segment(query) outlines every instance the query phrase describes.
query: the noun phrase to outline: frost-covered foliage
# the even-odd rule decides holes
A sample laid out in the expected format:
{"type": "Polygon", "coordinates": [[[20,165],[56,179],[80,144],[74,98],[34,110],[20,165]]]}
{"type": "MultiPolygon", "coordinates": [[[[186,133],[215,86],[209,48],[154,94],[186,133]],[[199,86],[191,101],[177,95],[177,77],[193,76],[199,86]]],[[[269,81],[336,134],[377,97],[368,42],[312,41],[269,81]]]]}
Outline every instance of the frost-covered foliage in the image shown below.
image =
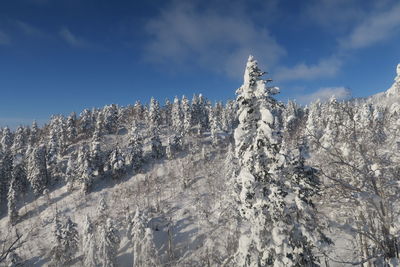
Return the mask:
{"type": "Polygon", "coordinates": [[[29,158],[28,165],[28,173],[27,177],[29,181],[34,193],[38,195],[42,194],[49,182],[49,178],[47,170],[46,155],[46,148],[44,145],[40,145],[34,149],[31,154],[29,158]]]}
{"type": "Polygon", "coordinates": [[[235,262],[240,266],[263,266],[267,265],[280,266],[313,266],[317,264],[317,260],[312,251],[324,239],[317,227],[315,212],[311,199],[317,192],[318,181],[313,170],[305,166],[301,153],[291,158],[290,152],[283,146],[282,127],[282,112],[283,106],[272,97],[279,90],[275,87],[266,87],[267,81],[260,79],[264,74],[258,67],[254,58],[250,56],[246,67],[243,86],[237,92],[239,125],[235,131],[236,155],[239,160],[239,172],[237,178],[239,209],[240,213],[244,220],[244,225],[235,262]]]}
{"type": "Polygon", "coordinates": [[[109,160],[109,164],[112,178],[114,179],[118,179],[122,177],[126,170],[125,167],[125,158],[120,149],[118,145],[117,147],[115,147],[110,156],[109,160]]]}
{"type": "Polygon", "coordinates": [[[131,125],[128,147],[129,151],[128,158],[129,161],[132,169],[136,171],[140,170],[142,166],[144,160],[143,157],[143,139],[138,127],[135,122],[134,122],[132,126],[131,125]]]}
{"type": "Polygon", "coordinates": [[[15,225],[17,221],[18,217],[18,210],[16,206],[17,204],[16,186],[16,182],[15,179],[12,179],[10,184],[7,196],[8,204],[8,213],[9,221],[11,225],[15,225]]]}
{"type": "Polygon", "coordinates": [[[120,241],[120,236],[119,232],[115,227],[113,221],[109,218],[108,218],[105,225],[102,228],[100,233],[99,248],[100,255],[99,259],[101,266],[108,267],[112,267],[117,266],[116,259],[121,240],[120,241]]]}
{"type": "Polygon", "coordinates": [[[354,99],[343,102],[333,98],[326,102],[314,102],[304,108],[291,101],[284,105],[274,98],[278,88],[268,86],[255,60],[251,56],[246,67],[244,83],[237,91],[237,100],[212,103],[201,95],[194,95],[191,102],[185,97],[161,105],[154,97],[146,106],[139,102],[125,107],[114,105],[82,111],[78,117],[74,114],[53,116],[47,124],[17,127],[14,131],[6,127],[0,130],[0,265],[18,266],[23,263],[27,266],[51,265],[58,266],[298,266],[334,266],[353,265],[376,266],[398,266],[400,241],[399,157],[400,141],[400,73],[396,76],[394,84],[386,93],[363,99],[354,99]],[[58,218],[54,220],[54,241],[50,242],[50,227],[55,210],[58,218]],[[139,208],[134,217],[128,211],[133,207],[139,208]],[[21,240],[12,233],[17,230],[23,233],[21,240]],[[77,242],[77,232],[82,233],[82,242],[77,242]],[[65,220],[69,215],[76,223],[65,220]]]}
{"type": "Polygon", "coordinates": [[[55,244],[50,253],[51,257],[51,266],[63,266],[67,264],[71,261],[78,250],[78,244],[79,240],[78,237],[77,224],[72,221],[69,217],[65,220],[65,223],[62,223],[57,213],[54,222],[54,228],[53,233],[55,241],[55,244]]]}
{"type": "Polygon", "coordinates": [[[96,240],[95,230],[96,230],[89,216],[87,215],[86,214],[84,225],[83,227],[82,244],[84,258],[83,262],[84,266],[91,267],[96,267],[98,263],[97,252],[98,252],[98,248],[96,240]]]}

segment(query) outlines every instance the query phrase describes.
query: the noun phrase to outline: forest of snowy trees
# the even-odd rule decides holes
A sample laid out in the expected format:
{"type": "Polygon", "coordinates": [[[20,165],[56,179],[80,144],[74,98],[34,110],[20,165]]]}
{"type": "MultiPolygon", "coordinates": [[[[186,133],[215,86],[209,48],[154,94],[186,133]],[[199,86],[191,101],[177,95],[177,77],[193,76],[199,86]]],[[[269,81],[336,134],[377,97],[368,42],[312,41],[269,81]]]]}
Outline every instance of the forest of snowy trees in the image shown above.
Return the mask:
{"type": "Polygon", "coordinates": [[[275,98],[280,89],[272,85],[251,55],[246,65],[243,84],[236,92],[236,100],[213,104],[202,95],[194,95],[191,101],[185,96],[168,100],[162,105],[153,97],[147,106],[138,101],[132,106],[121,107],[113,104],[100,109],[85,109],[80,114],[56,115],[41,128],[34,122],[30,127],[21,126],[13,131],[6,127],[0,131],[0,266],[285,266],[400,266],[400,69],[393,85],[387,92],[369,98],[338,101],[334,97],[323,103],[318,101],[304,107],[293,101],[283,104],[275,98]],[[41,250],[33,248],[35,240],[42,240],[41,250]],[[192,229],[185,234],[182,224],[192,229]],[[104,196],[115,192],[113,199],[104,196]],[[61,201],[69,196],[70,202],[61,201]]]}

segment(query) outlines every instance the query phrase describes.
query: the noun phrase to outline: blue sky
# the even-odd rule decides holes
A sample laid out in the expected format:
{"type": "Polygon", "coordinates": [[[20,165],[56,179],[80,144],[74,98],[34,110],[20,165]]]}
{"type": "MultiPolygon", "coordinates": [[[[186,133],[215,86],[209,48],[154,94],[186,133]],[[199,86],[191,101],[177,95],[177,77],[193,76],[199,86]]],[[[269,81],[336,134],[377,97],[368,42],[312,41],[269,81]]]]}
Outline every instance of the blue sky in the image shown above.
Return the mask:
{"type": "Polygon", "coordinates": [[[182,1],[40,0],[0,1],[0,125],[30,124],[32,120],[45,121],[53,114],[67,114],[73,111],[79,113],[83,108],[99,107],[112,103],[123,105],[132,104],[137,100],[147,103],[152,95],[163,102],[165,98],[184,94],[190,97],[195,93],[202,93],[212,100],[234,99],[234,92],[241,84],[245,62],[248,55],[253,54],[281,90],[280,100],[286,101],[288,97],[304,104],[318,97],[324,99],[334,93],[339,99],[348,96],[363,97],[385,90],[392,84],[396,66],[400,61],[400,2],[396,0],[316,0],[294,1],[287,0],[249,1],[226,0],[212,1],[182,1]]]}

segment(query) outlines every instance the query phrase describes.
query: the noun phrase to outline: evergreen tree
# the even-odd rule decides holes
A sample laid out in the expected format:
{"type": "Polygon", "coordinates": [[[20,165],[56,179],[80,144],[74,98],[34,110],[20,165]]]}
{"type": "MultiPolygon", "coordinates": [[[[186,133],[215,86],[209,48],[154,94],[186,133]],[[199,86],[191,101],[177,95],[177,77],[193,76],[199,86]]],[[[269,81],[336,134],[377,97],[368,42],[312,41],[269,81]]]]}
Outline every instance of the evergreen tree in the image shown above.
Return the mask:
{"type": "Polygon", "coordinates": [[[137,126],[136,122],[134,122],[131,129],[130,133],[128,146],[130,153],[130,163],[132,168],[136,171],[138,171],[141,167],[143,163],[143,142],[142,137],[137,126]]]}
{"type": "Polygon", "coordinates": [[[279,181],[276,177],[283,163],[279,154],[280,134],[279,129],[274,128],[280,106],[272,96],[278,92],[277,87],[266,87],[266,82],[260,78],[264,73],[258,68],[257,63],[251,55],[248,60],[244,76],[244,84],[237,90],[237,94],[239,126],[235,131],[236,155],[239,160],[239,173],[237,179],[237,186],[239,190],[239,209],[241,216],[255,226],[250,229],[250,233],[244,233],[239,241],[240,249],[236,258],[239,266],[251,266],[273,264],[275,260],[267,246],[271,239],[265,236],[266,232],[274,230],[271,228],[268,208],[271,204],[268,198],[280,199],[271,194],[285,194],[280,192],[278,186],[279,181]]]}
{"type": "Polygon", "coordinates": [[[209,112],[209,118],[211,129],[210,128],[211,134],[212,145],[217,146],[219,143],[219,139],[218,132],[219,132],[221,127],[220,125],[220,121],[218,118],[215,110],[211,109],[209,112]]]}
{"type": "Polygon", "coordinates": [[[21,127],[18,127],[14,135],[14,138],[13,143],[10,149],[14,156],[18,154],[23,155],[25,154],[26,146],[26,141],[25,132],[24,128],[20,126],[21,127]]]}
{"type": "Polygon", "coordinates": [[[148,116],[148,121],[151,132],[153,128],[159,128],[161,122],[161,118],[159,102],[152,97],[150,103],[149,111],[148,116]]]}
{"type": "Polygon", "coordinates": [[[97,207],[97,211],[100,223],[101,224],[105,224],[107,216],[108,206],[105,200],[104,196],[102,196],[97,207]]]}
{"type": "Polygon", "coordinates": [[[175,134],[180,133],[182,132],[183,128],[183,115],[181,105],[179,100],[178,97],[174,97],[174,102],[172,106],[172,116],[171,114],[172,120],[172,129],[175,134]]]}
{"type": "Polygon", "coordinates": [[[84,194],[88,194],[90,191],[91,187],[93,183],[93,168],[92,170],[89,154],[89,152],[86,146],[81,146],[78,155],[78,164],[77,168],[81,185],[81,189],[84,194]]]}
{"type": "Polygon", "coordinates": [[[62,234],[62,242],[63,252],[64,262],[66,263],[71,261],[78,250],[79,239],[78,234],[77,228],[77,224],[72,221],[71,218],[68,217],[63,227],[62,234]]]}
{"type": "Polygon", "coordinates": [[[41,195],[48,184],[49,183],[49,179],[47,171],[46,154],[46,147],[43,145],[39,145],[34,149],[29,158],[28,165],[28,179],[35,194],[37,195],[41,195]]]}
{"type": "Polygon", "coordinates": [[[3,128],[2,137],[0,141],[0,144],[4,153],[5,152],[11,151],[11,148],[13,144],[13,135],[11,131],[8,127],[3,128]]]}
{"type": "Polygon", "coordinates": [[[71,155],[68,160],[67,165],[65,172],[65,179],[67,184],[67,188],[70,193],[73,189],[77,176],[78,173],[76,164],[76,160],[74,156],[72,155],[71,155]]]}
{"type": "Polygon", "coordinates": [[[190,104],[188,99],[184,96],[182,98],[182,103],[183,121],[183,130],[184,136],[191,132],[190,131],[192,127],[192,113],[190,104]]]}
{"type": "Polygon", "coordinates": [[[17,194],[16,190],[15,179],[12,179],[10,184],[7,197],[8,203],[8,215],[9,221],[11,225],[15,225],[17,221],[19,216],[18,217],[17,201],[17,194]]]}
{"type": "Polygon", "coordinates": [[[117,124],[118,120],[118,106],[114,104],[110,105],[105,106],[102,112],[104,120],[104,126],[107,133],[111,134],[116,133],[118,126],[117,124]]]}
{"type": "Polygon", "coordinates": [[[98,265],[97,254],[98,249],[97,244],[95,237],[95,228],[89,216],[87,214],[86,216],[83,229],[83,254],[84,258],[83,262],[85,267],[95,267],[98,265]]]}
{"type": "Polygon", "coordinates": [[[110,161],[109,163],[112,176],[113,179],[117,179],[121,178],[124,174],[126,170],[125,167],[125,158],[120,149],[118,145],[117,145],[112,152],[110,156],[110,161]]]}
{"type": "Polygon", "coordinates": [[[72,144],[76,139],[77,135],[77,125],[76,127],[77,121],[76,114],[73,112],[68,116],[66,124],[66,131],[68,144],[72,144]]]}
{"type": "Polygon", "coordinates": [[[39,137],[39,129],[36,121],[33,121],[31,128],[30,133],[28,140],[30,146],[34,146],[38,141],[39,137]]]}
{"type": "Polygon", "coordinates": [[[90,160],[93,170],[93,171],[97,172],[97,176],[102,176],[104,173],[104,158],[103,154],[101,150],[100,141],[100,133],[96,130],[93,134],[93,135],[90,148],[90,160]]]}
{"type": "Polygon", "coordinates": [[[169,129],[172,125],[172,119],[173,105],[168,98],[165,100],[165,104],[162,111],[162,120],[169,129]]]}
{"type": "Polygon", "coordinates": [[[89,137],[95,126],[95,122],[91,111],[87,109],[84,109],[80,115],[79,121],[78,124],[78,132],[86,137],[89,137]]]}
{"type": "Polygon", "coordinates": [[[102,227],[100,235],[100,262],[101,266],[106,267],[111,267],[118,266],[116,259],[121,240],[120,241],[120,236],[119,231],[115,228],[114,224],[109,217],[106,222],[106,225],[102,227]]]}
{"type": "Polygon", "coordinates": [[[78,246],[79,238],[77,229],[77,224],[75,223],[68,217],[64,224],[62,224],[57,213],[54,220],[55,223],[53,232],[55,239],[55,244],[51,251],[52,266],[65,266],[71,261],[78,250],[78,246]]]}
{"type": "Polygon", "coordinates": [[[305,195],[312,196],[316,182],[314,170],[306,168],[300,154],[291,163],[286,147],[282,145],[281,124],[281,105],[271,96],[278,92],[276,87],[266,87],[266,82],[260,78],[264,73],[259,69],[255,60],[250,55],[246,68],[243,86],[238,89],[239,117],[239,127],[235,130],[236,152],[239,162],[240,169],[237,180],[239,189],[240,211],[243,218],[252,225],[249,229],[250,233],[244,233],[239,240],[239,250],[237,256],[238,265],[243,266],[271,265],[276,266],[317,266],[317,260],[312,252],[313,248],[323,237],[315,224],[315,216],[312,203],[305,195]]]}

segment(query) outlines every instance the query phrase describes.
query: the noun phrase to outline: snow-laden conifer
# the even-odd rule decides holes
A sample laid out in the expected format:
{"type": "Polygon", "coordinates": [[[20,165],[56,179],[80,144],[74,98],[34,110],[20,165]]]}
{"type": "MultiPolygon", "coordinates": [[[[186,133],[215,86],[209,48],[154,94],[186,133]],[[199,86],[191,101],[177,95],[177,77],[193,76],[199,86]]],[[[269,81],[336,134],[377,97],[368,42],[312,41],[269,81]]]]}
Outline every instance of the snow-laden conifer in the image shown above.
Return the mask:
{"type": "Polygon", "coordinates": [[[100,237],[99,243],[100,255],[99,261],[101,266],[106,267],[112,267],[117,266],[117,255],[121,240],[119,232],[115,227],[113,221],[109,218],[108,218],[105,225],[101,228],[100,237]]]}
{"type": "Polygon", "coordinates": [[[97,177],[98,176],[102,176],[104,172],[104,155],[102,151],[101,150],[100,142],[101,142],[99,130],[95,130],[93,134],[90,146],[90,150],[89,154],[90,158],[90,162],[94,172],[96,172],[97,177]]]}
{"type": "Polygon", "coordinates": [[[10,183],[8,192],[7,197],[8,203],[7,201],[8,210],[8,214],[9,222],[11,225],[15,225],[18,219],[19,215],[18,216],[17,201],[17,197],[16,184],[15,179],[12,179],[10,183]]]}
{"type": "Polygon", "coordinates": [[[48,184],[49,180],[47,169],[46,156],[46,148],[43,144],[36,147],[32,152],[29,158],[28,165],[28,169],[27,176],[31,186],[33,190],[36,195],[41,195],[48,184]]]}
{"type": "Polygon", "coordinates": [[[109,162],[111,173],[113,179],[118,179],[122,177],[126,170],[125,161],[125,157],[122,153],[118,145],[112,150],[109,160],[109,162]]]}
{"type": "Polygon", "coordinates": [[[183,123],[183,131],[184,135],[185,135],[189,134],[192,127],[192,113],[190,104],[188,99],[184,96],[182,98],[182,105],[183,123]]]}
{"type": "Polygon", "coordinates": [[[172,105],[172,110],[171,114],[172,120],[172,129],[174,133],[181,133],[183,129],[183,114],[181,106],[181,104],[178,97],[176,96],[175,95],[174,101],[172,105]]]}
{"type": "Polygon", "coordinates": [[[96,267],[98,263],[98,260],[97,255],[98,249],[96,239],[96,230],[89,216],[87,215],[86,215],[83,228],[82,243],[83,253],[84,261],[83,259],[84,266],[89,267],[96,267]]]}
{"type": "Polygon", "coordinates": [[[137,171],[142,167],[143,161],[143,139],[139,131],[139,129],[136,123],[134,121],[130,130],[128,144],[129,153],[130,153],[129,157],[129,161],[131,166],[133,170],[137,171]]]}

